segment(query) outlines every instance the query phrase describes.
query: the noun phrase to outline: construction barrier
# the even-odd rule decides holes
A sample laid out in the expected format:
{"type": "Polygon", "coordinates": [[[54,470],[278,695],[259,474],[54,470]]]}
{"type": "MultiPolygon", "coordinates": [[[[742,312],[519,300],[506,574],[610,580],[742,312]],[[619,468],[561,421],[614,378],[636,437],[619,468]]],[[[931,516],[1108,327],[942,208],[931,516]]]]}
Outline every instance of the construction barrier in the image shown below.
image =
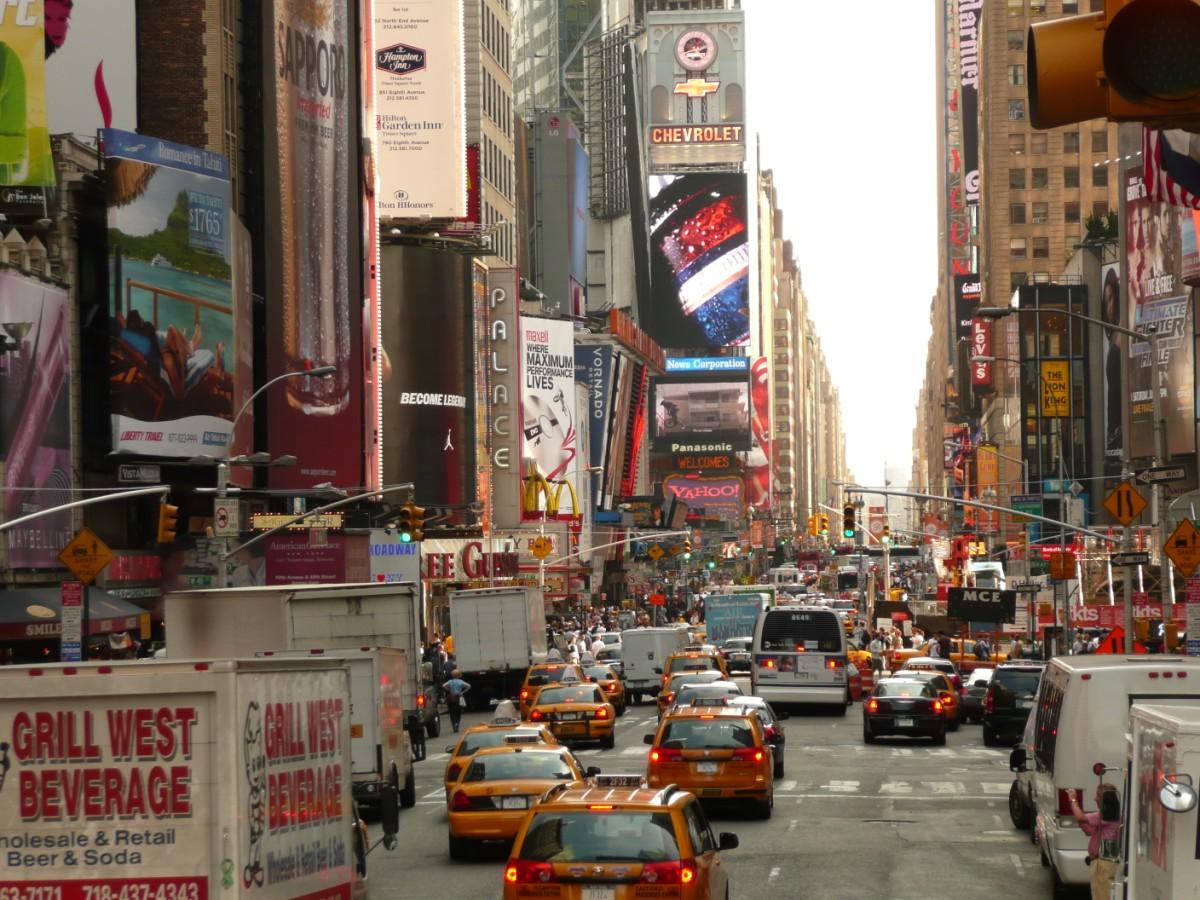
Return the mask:
{"type": "Polygon", "coordinates": [[[860,676],[863,696],[867,696],[871,694],[875,685],[875,673],[869,668],[865,670],[860,670],[860,676]]]}

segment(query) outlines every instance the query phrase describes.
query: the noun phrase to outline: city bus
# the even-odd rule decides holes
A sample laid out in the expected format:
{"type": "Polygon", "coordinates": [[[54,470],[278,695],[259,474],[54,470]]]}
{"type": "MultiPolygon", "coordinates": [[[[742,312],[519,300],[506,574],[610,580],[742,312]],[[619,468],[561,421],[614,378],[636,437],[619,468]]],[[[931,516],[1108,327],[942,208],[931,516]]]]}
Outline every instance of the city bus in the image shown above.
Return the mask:
{"type": "Polygon", "coordinates": [[[839,715],[844,715],[850,700],[847,673],[847,645],[845,631],[836,612],[826,607],[788,605],[766,610],[760,614],[755,624],[752,647],[751,694],[760,696],[775,705],[828,705],[839,715]]]}

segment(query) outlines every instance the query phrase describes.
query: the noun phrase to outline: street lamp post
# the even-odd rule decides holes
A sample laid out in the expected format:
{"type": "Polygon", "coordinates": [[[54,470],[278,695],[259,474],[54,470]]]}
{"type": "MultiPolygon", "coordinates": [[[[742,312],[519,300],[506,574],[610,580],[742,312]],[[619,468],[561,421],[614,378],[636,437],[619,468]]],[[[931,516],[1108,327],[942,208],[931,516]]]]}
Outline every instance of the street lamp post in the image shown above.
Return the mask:
{"type": "MultiPolygon", "coordinates": [[[[284,373],[269,380],[251,394],[234,417],[224,449],[224,458],[217,462],[217,495],[220,500],[225,500],[228,495],[229,465],[229,455],[237,425],[241,417],[250,407],[255,399],[269,388],[284,380],[297,377],[327,377],[337,373],[337,366],[327,365],[310,369],[284,373]]],[[[228,556],[229,552],[229,538],[222,537],[222,551],[218,569],[218,588],[225,588],[229,586],[228,556]]]]}

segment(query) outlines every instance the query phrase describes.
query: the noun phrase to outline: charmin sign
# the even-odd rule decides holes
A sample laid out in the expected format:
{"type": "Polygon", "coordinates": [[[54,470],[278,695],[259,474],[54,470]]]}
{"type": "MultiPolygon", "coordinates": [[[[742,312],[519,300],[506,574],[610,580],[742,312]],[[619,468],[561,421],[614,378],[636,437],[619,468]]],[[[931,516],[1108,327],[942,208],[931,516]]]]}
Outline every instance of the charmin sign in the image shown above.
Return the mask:
{"type": "Polygon", "coordinates": [[[511,528],[519,523],[521,512],[521,474],[519,462],[519,445],[520,409],[518,327],[519,319],[517,270],[512,268],[488,269],[487,278],[488,302],[488,325],[490,402],[488,406],[488,454],[493,465],[493,513],[495,525],[511,528]]]}

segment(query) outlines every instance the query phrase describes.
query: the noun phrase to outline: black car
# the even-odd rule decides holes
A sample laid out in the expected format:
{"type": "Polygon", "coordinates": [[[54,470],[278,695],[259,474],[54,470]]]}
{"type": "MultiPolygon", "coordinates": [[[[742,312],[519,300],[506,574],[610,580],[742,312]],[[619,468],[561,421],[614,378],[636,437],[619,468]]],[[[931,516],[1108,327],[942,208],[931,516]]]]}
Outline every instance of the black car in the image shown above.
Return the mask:
{"type": "Polygon", "coordinates": [[[726,663],[727,668],[730,672],[737,671],[749,672],[751,668],[751,652],[753,640],[751,637],[736,637],[726,639],[719,650],[726,663]]]}
{"type": "Polygon", "coordinates": [[[984,699],[991,682],[994,672],[994,668],[978,668],[964,675],[964,685],[961,695],[961,712],[963,720],[977,723],[982,721],[984,699]]]}
{"type": "Polygon", "coordinates": [[[986,746],[994,746],[1005,743],[1010,744],[1020,739],[1027,719],[1035,705],[1040,679],[1045,667],[1044,663],[1031,662],[1001,663],[996,669],[984,699],[983,714],[983,741],[986,746]]]}
{"type": "Polygon", "coordinates": [[[931,738],[934,744],[945,745],[946,715],[937,692],[932,685],[924,681],[890,678],[881,681],[863,707],[863,737],[866,744],[874,743],[877,737],[897,734],[931,738]]]}
{"type": "Polygon", "coordinates": [[[728,698],[728,705],[753,708],[764,731],[764,741],[772,747],[774,758],[773,776],[777,778],[783,777],[785,769],[784,760],[784,749],[786,738],[782,720],[787,714],[778,714],[766,700],[756,696],[737,696],[728,698]]]}

